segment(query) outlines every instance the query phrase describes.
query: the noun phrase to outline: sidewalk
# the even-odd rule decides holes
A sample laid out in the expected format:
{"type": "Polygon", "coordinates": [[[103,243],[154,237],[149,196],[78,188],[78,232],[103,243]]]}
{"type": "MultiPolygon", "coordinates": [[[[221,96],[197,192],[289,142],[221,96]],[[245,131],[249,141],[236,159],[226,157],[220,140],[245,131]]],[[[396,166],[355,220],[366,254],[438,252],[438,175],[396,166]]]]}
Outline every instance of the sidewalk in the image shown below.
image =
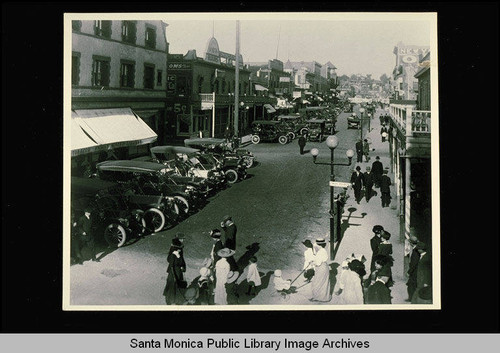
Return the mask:
{"type": "MultiPolygon", "coordinates": [[[[352,188],[348,190],[349,197],[345,206],[342,220],[345,231],[331,268],[337,269],[336,278],[332,283],[333,291],[337,290],[336,282],[340,275],[341,271],[339,264],[353,253],[357,255],[364,255],[366,259],[367,274],[365,278],[369,276],[371,256],[370,240],[373,235],[372,229],[374,225],[381,224],[391,235],[390,241],[393,246],[393,252],[394,264],[392,269],[394,284],[391,288],[392,304],[407,305],[406,279],[404,275],[404,242],[401,242],[399,234],[400,230],[399,217],[396,205],[396,199],[394,175],[389,169],[389,176],[391,180],[391,194],[392,198],[390,207],[381,208],[380,189],[373,188],[376,193],[367,204],[364,197],[358,206],[355,200],[352,188]]],[[[330,303],[309,303],[310,294],[310,285],[304,285],[302,276],[293,284],[299,287],[296,293],[292,294],[285,300],[274,293],[271,285],[249,303],[252,304],[305,305],[334,305],[339,303],[339,297],[333,294],[330,303]]],[[[367,138],[371,144],[371,148],[376,150],[370,152],[370,161],[352,165],[352,171],[358,164],[364,173],[366,166],[370,166],[378,155],[384,167],[390,167],[389,141],[381,142],[379,115],[386,112],[378,108],[373,119],[371,120],[371,132],[364,131],[363,138],[367,138]]],[[[298,270],[283,269],[283,277],[292,279],[299,275],[298,270]]]]}

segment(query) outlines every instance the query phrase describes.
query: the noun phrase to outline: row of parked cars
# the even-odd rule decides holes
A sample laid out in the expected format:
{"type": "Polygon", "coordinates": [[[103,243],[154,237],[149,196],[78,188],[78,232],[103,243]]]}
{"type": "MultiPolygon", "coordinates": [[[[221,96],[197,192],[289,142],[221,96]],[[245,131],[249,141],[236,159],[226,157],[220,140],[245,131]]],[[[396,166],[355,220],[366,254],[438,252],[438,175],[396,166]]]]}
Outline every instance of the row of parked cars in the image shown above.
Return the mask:
{"type": "Polygon", "coordinates": [[[275,120],[257,120],[252,123],[252,134],[251,139],[252,143],[257,144],[261,142],[278,142],[283,145],[287,144],[300,135],[305,135],[309,141],[323,141],[326,136],[335,132],[336,117],[339,113],[326,109],[322,112],[307,116],[302,116],[298,114],[294,115],[281,115],[275,120]]]}
{"type": "Polygon", "coordinates": [[[254,165],[254,155],[246,149],[233,149],[223,139],[205,138],[184,140],[185,146],[155,146],[150,149],[151,155],[130,160],[110,160],[96,164],[96,172],[91,178],[79,177],[72,177],[71,194],[71,208],[74,221],[87,209],[91,210],[95,234],[102,235],[110,246],[119,247],[125,244],[129,238],[154,233],[173,226],[201,208],[208,202],[208,198],[230,185],[246,178],[248,169],[254,165]]]}

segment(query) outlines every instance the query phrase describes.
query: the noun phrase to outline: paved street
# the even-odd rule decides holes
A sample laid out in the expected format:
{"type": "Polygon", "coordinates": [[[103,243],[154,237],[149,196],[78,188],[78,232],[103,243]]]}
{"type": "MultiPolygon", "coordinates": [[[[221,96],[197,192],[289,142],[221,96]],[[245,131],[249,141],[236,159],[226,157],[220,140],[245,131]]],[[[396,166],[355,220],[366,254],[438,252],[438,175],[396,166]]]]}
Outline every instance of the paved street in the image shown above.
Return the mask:
{"type": "MultiPolygon", "coordinates": [[[[186,234],[185,247],[185,256],[188,268],[186,274],[187,281],[195,280],[203,260],[209,256],[212,242],[208,234],[211,229],[219,228],[222,217],[227,214],[231,214],[238,227],[236,258],[241,266],[246,266],[251,255],[258,257],[258,266],[263,278],[262,291],[251,300],[240,297],[238,304],[309,304],[309,285],[302,286],[302,276],[296,280],[298,291],[285,301],[275,293],[272,283],[268,285],[274,269],[282,269],[284,278],[295,279],[302,268],[304,247],[301,243],[305,238],[329,237],[329,166],[313,164],[309,150],[314,147],[320,150],[319,161],[329,162],[330,152],[325,143],[308,142],[305,148],[306,154],[300,155],[296,139],[289,144],[267,143],[246,146],[255,154],[258,163],[249,172],[249,178],[233,185],[211,198],[209,203],[201,210],[171,229],[139,239],[110,253],[101,253],[99,263],[87,261],[82,265],[71,265],[71,305],[165,305],[162,293],[166,278],[166,257],[171,241],[177,231],[186,234]]],[[[392,208],[381,208],[379,196],[371,198],[369,205],[363,200],[357,205],[352,194],[345,207],[343,218],[344,237],[339,247],[336,258],[331,266],[334,285],[337,265],[351,253],[364,254],[369,260],[371,252],[369,242],[373,225],[382,223],[393,235],[399,234],[396,211],[392,208]]],[[[359,134],[358,130],[347,130],[346,116],[343,112],[337,124],[339,144],[335,151],[335,162],[343,162],[347,148],[354,149],[354,143],[359,134]]],[[[402,248],[397,239],[392,239],[395,257],[394,274],[396,283],[393,289],[393,303],[404,303],[405,288],[402,275],[402,248]]],[[[368,135],[376,151],[371,153],[381,157],[385,166],[388,162],[388,144],[380,142],[378,118],[372,120],[372,130],[368,135]]],[[[355,164],[349,167],[335,167],[336,181],[348,181],[355,164]]],[[[244,281],[244,272],[238,282],[244,281]]],[[[335,305],[335,295],[330,303],[335,305]]]]}

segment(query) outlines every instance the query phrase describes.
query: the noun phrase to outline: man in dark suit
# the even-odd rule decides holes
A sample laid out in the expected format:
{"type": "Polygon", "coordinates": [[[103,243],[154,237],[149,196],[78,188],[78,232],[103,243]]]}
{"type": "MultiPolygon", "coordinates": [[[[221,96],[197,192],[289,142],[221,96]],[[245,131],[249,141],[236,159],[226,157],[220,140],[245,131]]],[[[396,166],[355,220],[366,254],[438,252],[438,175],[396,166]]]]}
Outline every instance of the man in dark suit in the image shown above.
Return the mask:
{"type": "MultiPolygon", "coordinates": [[[[228,216],[224,216],[221,225],[225,233],[223,241],[224,247],[228,248],[232,250],[236,250],[236,238],[237,228],[233,221],[231,216],[227,215],[228,216]]],[[[234,256],[231,256],[226,259],[229,263],[231,271],[237,271],[238,267],[234,258],[234,256]]]]}
{"type": "Polygon", "coordinates": [[[381,137],[381,141],[384,142],[385,142],[387,135],[388,131],[386,125],[385,127],[385,123],[380,130],[381,137]]]}
{"type": "Polygon", "coordinates": [[[420,289],[428,286],[432,286],[432,258],[431,254],[428,250],[426,244],[422,242],[419,242],[416,247],[420,257],[418,263],[416,272],[417,282],[417,287],[416,292],[420,289]]]}
{"type": "Polygon", "coordinates": [[[353,187],[355,199],[358,204],[360,203],[361,197],[361,191],[364,185],[364,176],[362,172],[361,174],[361,168],[357,165],[355,172],[353,172],[351,176],[351,180],[350,180],[353,187]]]}
{"type": "Polygon", "coordinates": [[[375,225],[372,230],[374,234],[374,235],[370,240],[370,244],[372,252],[371,262],[370,269],[372,272],[375,269],[374,262],[375,257],[378,253],[379,246],[382,241],[381,237],[380,236],[381,232],[385,229],[380,225],[375,225]]]}
{"type": "Polygon", "coordinates": [[[374,180],[373,175],[371,172],[371,168],[368,166],[366,167],[366,171],[364,174],[365,198],[368,203],[372,195],[373,191],[374,180]]]}
{"type": "Polygon", "coordinates": [[[306,140],[305,136],[301,134],[299,137],[298,142],[300,150],[300,154],[303,155],[304,151],[304,148],[306,144],[306,140]]]}
{"type": "Polygon", "coordinates": [[[76,226],[79,232],[82,243],[88,247],[91,253],[91,257],[92,261],[100,262],[96,258],[95,245],[95,241],[92,227],[92,223],[91,210],[87,208],[84,210],[84,214],[78,220],[76,226]]]}
{"type": "Polygon", "coordinates": [[[372,164],[371,168],[371,172],[373,175],[374,183],[374,185],[377,189],[380,185],[380,180],[384,170],[383,165],[380,161],[380,157],[376,156],[375,160],[372,164]]]}
{"type": "Polygon", "coordinates": [[[213,274],[215,271],[215,265],[220,258],[222,258],[216,253],[220,250],[224,248],[224,246],[221,240],[221,231],[218,229],[213,229],[210,233],[210,235],[213,241],[213,244],[211,252],[212,266],[211,264],[212,272],[213,274]]]}
{"type": "Polygon", "coordinates": [[[380,189],[381,193],[382,207],[388,207],[390,204],[391,197],[390,193],[390,189],[391,181],[387,174],[388,174],[388,170],[384,168],[383,174],[380,180],[380,189]]]}
{"type": "Polygon", "coordinates": [[[362,161],[363,155],[363,142],[360,138],[360,140],[356,142],[355,146],[357,157],[357,163],[361,163],[363,160],[362,161]]]}
{"type": "Polygon", "coordinates": [[[410,253],[409,258],[409,262],[407,274],[408,274],[408,279],[406,284],[407,286],[408,299],[405,301],[411,301],[417,287],[417,269],[420,258],[420,254],[416,248],[418,241],[415,236],[410,236],[410,243],[413,247],[410,253]]]}

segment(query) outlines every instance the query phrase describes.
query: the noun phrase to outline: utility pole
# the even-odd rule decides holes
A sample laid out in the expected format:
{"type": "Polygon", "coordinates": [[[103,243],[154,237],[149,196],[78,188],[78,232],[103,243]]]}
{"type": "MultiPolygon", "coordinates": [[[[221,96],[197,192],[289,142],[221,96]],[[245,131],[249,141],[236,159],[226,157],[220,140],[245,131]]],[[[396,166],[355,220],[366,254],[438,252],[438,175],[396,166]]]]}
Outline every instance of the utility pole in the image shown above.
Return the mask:
{"type": "Polygon", "coordinates": [[[235,71],[235,88],[234,93],[235,91],[234,110],[234,135],[239,138],[239,126],[238,122],[239,112],[239,66],[240,58],[239,60],[240,53],[239,42],[240,32],[239,34],[240,27],[239,29],[240,24],[238,19],[236,22],[236,50],[235,57],[236,55],[235,66],[236,64],[235,71]]]}

